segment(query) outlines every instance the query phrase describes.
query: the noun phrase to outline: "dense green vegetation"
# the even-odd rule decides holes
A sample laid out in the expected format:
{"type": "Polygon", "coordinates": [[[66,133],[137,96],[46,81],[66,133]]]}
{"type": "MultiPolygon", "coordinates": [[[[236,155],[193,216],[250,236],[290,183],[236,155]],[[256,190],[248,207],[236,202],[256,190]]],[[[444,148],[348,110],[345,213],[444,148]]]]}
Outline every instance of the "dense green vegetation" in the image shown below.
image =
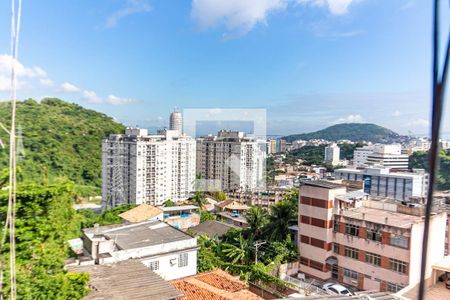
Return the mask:
{"type": "MultiPolygon", "coordinates": [[[[293,164],[299,159],[304,160],[303,164],[308,165],[321,165],[326,167],[332,169],[332,167],[324,164],[325,145],[320,145],[316,146],[305,146],[299,149],[294,150],[287,153],[284,162],[291,164],[293,164]]],[[[350,144],[348,143],[338,144],[340,148],[340,158],[349,160],[353,158],[353,153],[356,148],[364,145],[361,143],[350,144]]]]}
{"type": "Polygon", "coordinates": [[[298,191],[293,191],[286,196],[284,200],[272,206],[269,211],[259,207],[252,207],[246,214],[246,218],[250,228],[242,229],[231,229],[221,238],[213,238],[211,239],[204,235],[200,236],[198,241],[200,248],[198,255],[198,272],[202,272],[211,270],[215,268],[222,268],[234,274],[239,275],[245,280],[256,281],[273,286],[281,287],[286,286],[281,280],[271,275],[271,271],[276,268],[281,264],[297,259],[298,255],[296,246],[291,237],[288,227],[289,226],[297,223],[297,209],[294,198],[298,199],[298,191]],[[258,248],[258,263],[255,263],[256,251],[254,245],[258,240],[267,242],[258,248]]]}
{"type": "MultiPolygon", "coordinates": [[[[450,150],[440,150],[440,162],[438,175],[437,182],[437,188],[440,190],[445,190],[450,189],[450,150]]],[[[413,153],[409,158],[409,168],[415,168],[424,169],[428,171],[428,152],[419,151],[413,153]]]]}
{"type": "MultiPolygon", "coordinates": [[[[74,274],[64,270],[64,260],[70,254],[67,240],[78,237],[80,232],[83,216],[77,213],[72,207],[74,203],[74,189],[73,184],[65,182],[57,185],[45,186],[38,186],[34,184],[25,186],[20,186],[17,195],[16,232],[16,250],[17,290],[19,299],[80,299],[88,293],[87,284],[89,279],[88,274],[74,274]]],[[[1,229],[4,225],[8,198],[6,191],[1,191],[0,196],[1,229]]],[[[9,254],[9,243],[5,243],[5,252],[1,256],[2,265],[8,266],[9,254]]],[[[7,296],[9,288],[9,268],[5,267],[5,276],[3,291],[7,296]]]]}
{"type": "Polygon", "coordinates": [[[93,227],[94,224],[105,225],[119,224],[123,222],[123,219],[118,216],[118,215],[137,206],[133,204],[125,204],[114,208],[106,210],[99,214],[94,213],[94,211],[90,209],[84,209],[77,211],[82,217],[81,227],[86,228],[93,227]]]}
{"type": "MultiPolygon", "coordinates": [[[[46,98],[39,103],[31,99],[17,103],[17,124],[19,138],[18,149],[20,157],[17,165],[21,168],[23,180],[38,183],[52,182],[55,178],[65,177],[80,185],[80,194],[98,194],[101,183],[101,140],[112,133],[122,133],[125,126],[116,122],[110,117],[95,111],[86,109],[76,104],[69,103],[55,98],[46,98]]],[[[8,134],[0,129],[0,138],[5,145],[5,149],[0,147],[0,170],[7,165],[8,155],[8,134]]],[[[0,102],[0,121],[9,129],[10,111],[10,104],[6,102],[0,102]]]]}
{"type": "Polygon", "coordinates": [[[375,143],[389,143],[398,141],[401,138],[400,135],[386,128],[374,124],[364,123],[345,123],[343,124],[337,124],[316,132],[300,134],[290,135],[283,138],[290,142],[300,139],[304,140],[319,139],[323,139],[333,141],[341,140],[362,141],[369,141],[375,143]]]}

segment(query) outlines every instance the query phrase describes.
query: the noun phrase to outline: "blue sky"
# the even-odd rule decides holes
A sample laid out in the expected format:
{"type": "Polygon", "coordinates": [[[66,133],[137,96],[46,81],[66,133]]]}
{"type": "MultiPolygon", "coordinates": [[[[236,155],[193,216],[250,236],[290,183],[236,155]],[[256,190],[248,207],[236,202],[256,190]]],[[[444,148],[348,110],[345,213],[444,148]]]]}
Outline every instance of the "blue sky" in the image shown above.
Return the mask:
{"type": "MultiPolygon", "coordinates": [[[[24,1],[20,42],[19,99],[55,96],[109,114],[125,124],[151,128],[166,125],[169,112],[174,108],[267,108],[269,134],[299,133],[320,129],[339,122],[369,122],[385,126],[401,133],[427,134],[430,102],[431,26],[431,1],[413,0],[189,0],[36,0],[24,1]]],[[[8,99],[9,3],[1,1],[0,9],[0,98],[8,99]]],[[[444,25],[448,28],[449,15],[445,6],[444,25]]],[[[450,132],[450,122],[444,119],[444,132],[450,132]]]]}

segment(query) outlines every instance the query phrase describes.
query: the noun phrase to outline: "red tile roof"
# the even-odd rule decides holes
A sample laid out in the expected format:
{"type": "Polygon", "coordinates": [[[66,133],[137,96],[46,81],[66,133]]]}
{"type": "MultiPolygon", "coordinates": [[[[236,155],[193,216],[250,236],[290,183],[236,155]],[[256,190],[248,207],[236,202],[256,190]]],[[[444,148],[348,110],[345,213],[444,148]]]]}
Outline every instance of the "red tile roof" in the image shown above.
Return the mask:
{"type": "Polygon", "coordinates": [[[172,282],[172,284],[178,291],[182,292],[185,296],[178,297],[177,300],[199,300],[203,299],[214,300],[228,300],[227,298],[223,297],[212,292],[204,288],[199,287],[191,283],[184,281],[175,281],[177,282],[172,282]]]}
{"type": "Polygon", "coordinates": [[[222,275],[224,274],[219,275],[215,273],[206,273],[204,274],[200,274],[195,278],[210,285],[219,289],[221,289],[230,292],[235,292],[246,288],[246,285],[242,282],[235,280],[237,279],[231,278],[232,279],[226,277],[231,276],[226,273],[227,276],[222,275]]]}
{"type": "Polygon", "coordinates": [[[248,290],[248,286],[240,280],[221,270],[219,269],[212,271],[172,281],[171,283],[174,287],[185,295],[177,298],[177,300],[255,300],[262,300],[262,298],[253,293],[248,290]]]}

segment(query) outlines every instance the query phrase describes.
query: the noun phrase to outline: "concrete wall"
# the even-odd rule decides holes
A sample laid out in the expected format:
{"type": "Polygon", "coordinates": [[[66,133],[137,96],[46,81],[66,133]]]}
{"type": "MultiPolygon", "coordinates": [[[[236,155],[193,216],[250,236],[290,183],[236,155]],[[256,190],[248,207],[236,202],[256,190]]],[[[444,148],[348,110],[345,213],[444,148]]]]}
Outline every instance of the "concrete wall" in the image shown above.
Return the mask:
{"type": "MultiPolygon", "coordinates": [[[[432,216],[430,223],[430,231],[429,237],[427,261],[426,274],[425,278],[431,277],[432,272],[431,266],[444,258],[445,242],[445,233],[447,217],[447,213],[445,212],[432,216]]],[[[415,224],[412,229],[411,234],[411,239],[410,276],[409,285],[416,285],[420,280],[420,266],[422,254],[422,241],[423,237],[424,223],[419,224],[415,224]]]]}
{"type": "Polygon", "coordinates": [[[155,261],[159,261],[159,269],[153,271],[166,280],[171,280],[181,278],[188,276],[195,275],[197,268],[197,250],[192,250],[190,251],[181,251],[176,253],[165,255],[158,256],[147,259],[142,259],[141,262],[149,268],[150,263],[155,261]],[[188,253],[188,262],[187,266],[179,267],[179,256],[184,253],[188,253]]]}

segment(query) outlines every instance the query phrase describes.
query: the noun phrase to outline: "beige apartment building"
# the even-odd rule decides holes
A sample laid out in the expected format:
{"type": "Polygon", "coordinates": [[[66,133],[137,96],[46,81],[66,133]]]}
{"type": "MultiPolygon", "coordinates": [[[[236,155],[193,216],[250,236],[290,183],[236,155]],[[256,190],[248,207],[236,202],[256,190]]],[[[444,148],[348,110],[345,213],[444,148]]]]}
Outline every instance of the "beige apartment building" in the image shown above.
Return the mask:
{"type": "MultiPolygon", "coordinates": [[[[304,182],[300,189],[299,202],[299,237],[300,271],[311,277],[326,280],[333,278],[339,282],[365,290],[374,290],[396,292],[407,286],[415,286],[419,281],[421,250],[424,223],[423,219],[424,207],[409,207],[387,198],[371,197],[360,190],[348,192],[346,187],[335,183],[323,181],[304,182]]],[[[431,266],[444,258],[444,249],[447,214],[443,212],[433,214],[430,225],[430,244],[428,257],[427,278],[432,274],[431,266]]]]}

